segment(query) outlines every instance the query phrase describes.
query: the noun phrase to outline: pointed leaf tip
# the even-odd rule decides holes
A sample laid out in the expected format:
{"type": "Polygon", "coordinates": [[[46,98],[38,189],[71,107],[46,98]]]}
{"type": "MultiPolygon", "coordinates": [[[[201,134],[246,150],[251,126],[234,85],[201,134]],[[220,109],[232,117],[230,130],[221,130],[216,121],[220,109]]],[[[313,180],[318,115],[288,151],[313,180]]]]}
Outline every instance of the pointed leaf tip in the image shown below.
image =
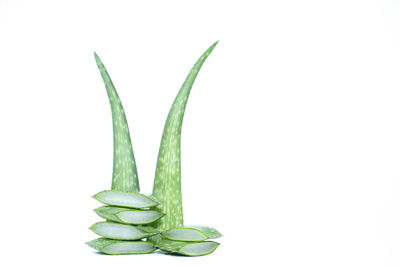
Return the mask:
{"type": "Polygon", "coordinates": [[[209,49],[213,50],[219,42],[219,40],[218,40],[212,44],[209,49]]]}

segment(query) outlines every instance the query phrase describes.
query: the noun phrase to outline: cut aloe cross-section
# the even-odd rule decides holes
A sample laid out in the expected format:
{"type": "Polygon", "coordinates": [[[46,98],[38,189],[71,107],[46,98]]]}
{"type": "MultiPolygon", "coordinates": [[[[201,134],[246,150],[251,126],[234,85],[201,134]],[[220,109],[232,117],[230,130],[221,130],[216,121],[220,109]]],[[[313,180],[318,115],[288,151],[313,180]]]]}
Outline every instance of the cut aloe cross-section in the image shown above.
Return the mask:
{"type": "Polygon", "coordinates": [[[156,211],[150,210],[138,210],[127,208],[107,206],[103,206],[96,209],[95,208],[95,212],[101,217],[107,220],[128,224],[133,224],[137,225],[144,224],[148,224],[154,222],[164,215],[156,211]]]}
{"type": "Polygon", "coordinates": [[[130,254],[144,254],[151,253],[157,249],[149,242],[145,241],[127,241],[115,240],[103,238],[99,238],[88,242],[86,244],[95,249],[99,251],[104,253],[113,255],[130,254]]]}
{"type": "Polygon", "coordinates": [[[175,253],[188,256],[200,256],[207,255],[213,252],[219,245],[219,243],[214,241],[187,242],[181,241],[175,241],[164,239],[156,241],[155,246],[163,250],[168,252],[175,253]]]}
{"type": "Polygon", "coordinates": [[[146,195],[134,192],[125,192],[113,190],[106,190],[101,192],[100,192],[93,196],[98,201],[108,205],[124,207],[137,208],[147,208],[155,206],[159,204],[154,198],[146,195]]]}
{"type": "Polygon", "coordinates": [[[112,239],[123,240],[137,240],[155,235],[159,233],[158,230],[150,226],[135,226],[117,223],[109,222],[98,222],[93,225],[89,228],[95,233],[103,237],[112,239]]]}
{"type": "Polygon", "coordinates": [[[202,241],[207,239],[211,239],[218,238],[222,236],[216,229],[207,226],[193,225],[194,226],[189,226],[174,228],[166,231],[162,233],[163,236],[168,239],[178,241],[202,241]]]}

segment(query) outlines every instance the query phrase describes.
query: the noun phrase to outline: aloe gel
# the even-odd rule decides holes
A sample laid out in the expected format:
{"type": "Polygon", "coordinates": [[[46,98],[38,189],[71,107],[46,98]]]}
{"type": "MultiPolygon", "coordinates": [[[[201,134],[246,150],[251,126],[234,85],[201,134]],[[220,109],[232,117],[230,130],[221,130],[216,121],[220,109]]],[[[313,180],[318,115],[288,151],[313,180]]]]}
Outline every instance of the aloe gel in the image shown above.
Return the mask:
{"type": "Polygon", "coordinates": [[[107,220],[127,224],[141,225],[142,224],[150,224],[158,219],[164,215],[156,211],[151,210],[135,209],[118,207],[110,206],[103,206],[94,210],[99,216],[107,220]]]}
{"type": "Polygon", "coordinates": [[[142,194],[135,192],[126,192],[111,190],[105,190],[100,192],[93,196],[93,198],[104,204],[115,206],[125,207],[132,208],[147,208],[155,206],[159,204],[157,200],[153,197],[142,194]]]}
{"type": "Polygon", "coordinates": [[[188,226],[170,229],[162,233],[162,235],[166,238],[170,240],[181,241],[202,241],[207,239],[211,239],[218,238],[222,236],[217,230],[211,227],[203,226],[195,225],[197,226],[188,226]]]}
{"type": "Polygon", "coordinates": [[[137,240],[155,235],[159,233],[158,230],[150,226],[135,226],[117,223],[105,221],[106,222],[99,222],[92,225],[89,229],[95,233],[103,237],[111,239],[120,240],[137,240]]]}
{"type": "Polygon", "coordinates": [[[189,242],[179,241],[174,241],[166,239],[160,239],[154,245],[162,250],[172,253],[188,256],[200,256],[207,255],[211,253],[220,245],[218,242],[212,241],[189,242]]]}
{"type": "Polygon", "coordinates": [[[86,244],[95,249],[103,253],[111,255],[134,254],[144,254],[151,253],[157,249],[157,248],[153,246],[150,242],[142,241],[129,241],[115,240],[103,238],[99,238],[88,242],[86,244]]]}

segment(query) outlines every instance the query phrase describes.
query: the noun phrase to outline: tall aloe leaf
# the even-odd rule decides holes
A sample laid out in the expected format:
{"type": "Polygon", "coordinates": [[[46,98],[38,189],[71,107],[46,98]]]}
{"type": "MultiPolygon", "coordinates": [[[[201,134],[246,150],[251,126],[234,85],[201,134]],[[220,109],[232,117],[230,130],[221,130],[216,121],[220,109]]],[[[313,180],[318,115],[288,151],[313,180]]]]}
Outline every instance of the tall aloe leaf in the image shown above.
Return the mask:
{"type": "Polygon", "coordinates": [[[136,165],[131,142],[129,130],[124,110],[119,97],[117,93],[110,77],[104,65],[96,53],[94,53],[95,59],[98,67],[106,88],[112,112],[113,132],[114,148],[113,165],[112,188],[113,190],[117,190],[131,192],[138,191],[140,190],[136,165]]]}
{"type": "Polygon", "coordinates": [[[161,230],[165,230],[179,226],[183,226],[183,213],[182,204],[181,181],[181,151],[180,147],[181,141],[181,132],[183,119],[186,105],[192,86],[201,67],[218,42],[216,42],[205,51],[192,68],[176,97],[170,110],[165,124],[159,151],[157,164],[152,194],[156,199],[160,201],[160,205],[154,208],[156,210],[166,215],[153,224],[153,225],[161,230]]]}

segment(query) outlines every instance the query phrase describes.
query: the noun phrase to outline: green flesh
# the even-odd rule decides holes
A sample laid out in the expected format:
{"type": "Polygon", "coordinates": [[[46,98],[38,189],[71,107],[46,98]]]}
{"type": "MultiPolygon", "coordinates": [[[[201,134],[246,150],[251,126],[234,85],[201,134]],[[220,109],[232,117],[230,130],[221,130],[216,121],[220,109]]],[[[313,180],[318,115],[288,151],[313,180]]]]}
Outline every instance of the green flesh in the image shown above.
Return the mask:
{"type": "Polygon", "coordinates": [[[181,155],[180,151],[182,123],[187,102],[192,86],[201,67],[209,55],[218,43],[216,42],[206,50],[192,68],[176,97],[170,110],[165,124],[159,151],[152,195],[158,199],[161,203],[155,210],[165,214],[166,215],[152,224],[161,230],[165,230],[184,225],[183,224],[182,193],[181,192],[181,155]]]}
{"type": "Polygon", "coordinates": [[[157,247],[163,250],[173,253],[189,256],[200,256],[209,254],[213,252],[219,245],[219,243],[212,241],[191,242],[175,241],[164,239],[159,239],[153,244],[157,247]]]}
{"type": "Polygon", "coordinates": [[[86,244],[95,249],[101,252],[112,255],[131,254],[142,254],[151,253],[157,249],[149,242],[143,241],[126,241],[114,240],[103,238],[99,238],[88,242],[86,244]]]}
{"type": "Polygon", "coordinates": [[[128,125],[123,107],[119,97],[105,67],[99,57],[94,52],[95,59],[100,72],[107,91],[112,113],[114,148],[113,166],[112,189],[129,192],[140,192],[136,164],[132,147],[128,125]]]}
{"type": "Polygon", "coordinates": [[[102,203],[109,205],[122,207],[135,208],[147,208],[155,206],[159,204],[157,200],[153,197],[142,194],[135,192],[126,192],[111,190],[107,190],[99,192],[92,197],[102,203]]]}
{"type": "Polygon", "coordinates": [[[157,230],[152,227],[148,226],[134,226],[116,223],[110,222],[98,222],[93,225],[89,228],[95,233],[103,237],[112,239],[121,240],[137,240],[155,235],[159,233],[157,230]]]}
{"type": "Polygon", "coordinates": [[[95,208],[95,212],[101,217],[107,220],[128,224],[148,224],[153,222],[163,216],[158,212],[150,210],[136,210],[127,208],[107,206],[103,206],[96,209],[95,208]]]}
{"type": "Polygon", "coordinates": [[[180,241],[202,241],[207,239],[211,239],[221,237],[221,234],[215,229],[210,227],[204,226],[187,226],[185,227],[175,228],[168,230],[161,234],[166,238],[171,240],[180,241]]]}

